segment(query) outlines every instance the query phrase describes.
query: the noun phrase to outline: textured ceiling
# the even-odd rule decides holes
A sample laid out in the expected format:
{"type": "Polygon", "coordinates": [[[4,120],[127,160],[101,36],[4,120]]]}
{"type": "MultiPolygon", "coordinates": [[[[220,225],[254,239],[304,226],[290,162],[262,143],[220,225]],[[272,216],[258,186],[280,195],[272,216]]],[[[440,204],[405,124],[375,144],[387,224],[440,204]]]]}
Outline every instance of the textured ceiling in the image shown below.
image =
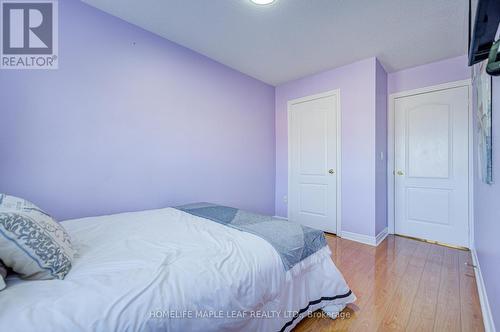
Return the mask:
{"type": "Polygon", "coordinates": [[[245,0],[82,0],[93,6],[211,58],[237,70],[270,84],[275,85],[310,74],[333,68],[375,55],[389,72],[464,54],[467,49],[467,24],[468,0],[278,0],[271,6],[257,6],[245,0]]]}

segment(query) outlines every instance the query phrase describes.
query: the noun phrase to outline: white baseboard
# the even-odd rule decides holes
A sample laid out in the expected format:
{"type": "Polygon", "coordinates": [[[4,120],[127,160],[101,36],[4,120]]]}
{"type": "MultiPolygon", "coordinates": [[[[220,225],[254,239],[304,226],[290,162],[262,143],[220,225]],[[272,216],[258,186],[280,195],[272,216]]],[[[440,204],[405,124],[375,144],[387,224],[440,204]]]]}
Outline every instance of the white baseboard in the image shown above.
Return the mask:
{"type": "Polygon", "coordinates": [[[362,234],[344,231],[343,230],[341,234],[341,238],[342,238],[353,241],[370,245],[375,246],[376,244],[376,240],[374,236],[370,236],[362,234]]]}
{"type": "Polygon", "coordinates": [[[471,251],[473,265],[477,266],[474,269],[480,302],[483,319],[485,327],[485,332],[494,332],[496,331],[491,310],[488,299],[484,282],[481,271],[480,265],[475,248],[472,248],[471,251]]]}
{"type": "MultiPolygon", "coordinates": [[[[362,234],[350,232],[342,231],[340,237],[343,238],[354,241],[374,246],[378,246],[388,235],[388,229],[386,226],[380,233],[375,236],[370,236],[362,234]]],[[[288,220],[288,218],[276,215],[272,217],[274,218],[284,220],[288,220]]]]}
{"type": "Polygon", "coordinates": [[[377,233],[376,239],[376,243],[375,245],[377,246],[385,240],[389,233],[388,234],[388,229],[386,226],[378,235],[377,233]]]}
{"type": "Polygon", "coordinates": [[[356,233],[344,231],[342,231],[341,237],[350,240],[366,244],[373,246],[377,246],[387,237],[388,233],[388,228],[386,227],[385,229],[380,232],[377,236],[371,236],[363,234],[356,233]]]}

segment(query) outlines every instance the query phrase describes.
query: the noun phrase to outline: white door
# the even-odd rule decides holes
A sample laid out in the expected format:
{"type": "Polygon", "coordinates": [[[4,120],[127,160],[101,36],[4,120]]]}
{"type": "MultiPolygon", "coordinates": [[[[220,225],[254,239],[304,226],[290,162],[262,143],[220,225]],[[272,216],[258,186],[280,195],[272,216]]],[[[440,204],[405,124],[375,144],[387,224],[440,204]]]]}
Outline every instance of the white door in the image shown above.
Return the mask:
{"type": "Polygon", "coordinates": [[[337,130],[338,94],[329,95],[290,103],[289,108],[289,142],[290,146],[289,167],[290,174],[289,179],[289,220],[308,226],[328,232],[336,233],[337,220],[336,216],[337,192],[337,130]]]}
{"type": "Polygon", "coordinates": [[[395,99],[395,233],[448,244],[468,247],[469,230],[468,135],[468,112],[469,98],[467,86],[448,89],[405,97],[395,99]]]}

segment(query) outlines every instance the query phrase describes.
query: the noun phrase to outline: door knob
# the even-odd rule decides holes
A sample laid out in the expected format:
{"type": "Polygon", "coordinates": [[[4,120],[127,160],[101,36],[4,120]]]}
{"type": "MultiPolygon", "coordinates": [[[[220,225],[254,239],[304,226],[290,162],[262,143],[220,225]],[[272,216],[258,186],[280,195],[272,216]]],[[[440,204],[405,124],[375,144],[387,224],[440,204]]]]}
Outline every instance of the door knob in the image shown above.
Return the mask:
{"type": "Polygon", "coordinates": [[[399,176],[403,176],[404,174],[404,172],[400,170],[399,170],[395,173],[399,176]]]}
{"type": "Polygon", "coordinates": [[[329,172],[329,174],[335,174],[335,170],[333,169],[331,169],[327,172],[329,172]]]}

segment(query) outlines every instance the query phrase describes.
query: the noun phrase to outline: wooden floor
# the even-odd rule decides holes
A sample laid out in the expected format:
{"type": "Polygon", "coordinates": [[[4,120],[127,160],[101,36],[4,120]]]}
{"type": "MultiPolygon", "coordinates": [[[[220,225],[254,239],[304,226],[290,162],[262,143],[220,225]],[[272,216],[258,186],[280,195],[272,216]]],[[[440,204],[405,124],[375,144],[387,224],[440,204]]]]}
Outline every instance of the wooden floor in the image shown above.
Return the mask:
{"type": "Polygon", "coordinates": [[[445,247],[391,235],[377,248],[332,236],[327,236],[329,245],[333,252],[332,257],[358,299],[355,304],[348,306],[342,313],[342,318],[331,320],[318,312],[311,318],[306,318],[296,327],[295,332],[306,331],[461,331],[467,332],[484,330],[473,268],[464,263],[471,263],[470,252],[445,247]]]}

